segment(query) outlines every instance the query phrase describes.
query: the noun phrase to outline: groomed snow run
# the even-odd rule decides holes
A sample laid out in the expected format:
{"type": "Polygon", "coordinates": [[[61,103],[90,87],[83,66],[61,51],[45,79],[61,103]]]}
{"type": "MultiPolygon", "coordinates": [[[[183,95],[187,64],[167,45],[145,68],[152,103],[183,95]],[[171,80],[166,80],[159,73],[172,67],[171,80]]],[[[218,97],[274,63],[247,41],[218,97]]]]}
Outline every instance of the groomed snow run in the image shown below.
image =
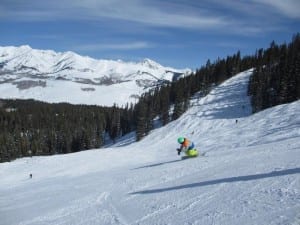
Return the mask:
{"type": "Polygon", "coordinates": [[[211,91],[209,95],[203,98],[195,98],[192,102],[192,107],[180,118],[164,127],[155,130],[141,141],[133,144],[118,144],[108,148],[93,150],[71,154],[42,157],[23,158],[7,163],[0,164],[0,225],[108,225],[112,224],[133,225],[197,225],[263,225],[300,225],[300,101],[275,107],[252,115],[250,103],[246,94],[248,81],[252,71],[247,71],[237,75],[211,91]],[[186,136],[195,142],[197,147],[205,156],[182,161],[175,150],[179,146],[176,142],[178,136],[186,136]],[[31,172],[33,177],[29,178],[31,172]]]}

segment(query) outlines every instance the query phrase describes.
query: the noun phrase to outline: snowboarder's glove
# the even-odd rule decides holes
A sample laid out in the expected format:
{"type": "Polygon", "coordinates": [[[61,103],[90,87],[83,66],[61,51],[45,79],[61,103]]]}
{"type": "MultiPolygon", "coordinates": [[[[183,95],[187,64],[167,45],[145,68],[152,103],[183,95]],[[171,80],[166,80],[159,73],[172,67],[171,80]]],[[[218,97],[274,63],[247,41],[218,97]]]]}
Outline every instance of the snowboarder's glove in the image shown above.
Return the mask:
{"type": "Polygon", "coordinates": [[[179,156],[181,152],[181,150],[179,149],[177,149],[178,153],[179,156]]]}

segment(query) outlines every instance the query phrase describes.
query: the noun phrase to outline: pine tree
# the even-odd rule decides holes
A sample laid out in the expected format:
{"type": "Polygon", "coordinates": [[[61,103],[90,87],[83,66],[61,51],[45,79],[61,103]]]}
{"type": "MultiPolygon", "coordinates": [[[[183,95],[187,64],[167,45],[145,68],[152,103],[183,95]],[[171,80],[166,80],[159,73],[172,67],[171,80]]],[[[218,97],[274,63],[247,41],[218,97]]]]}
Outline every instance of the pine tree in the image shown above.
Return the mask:
{"type": "Polygon", "coordinates": [[[295,62],[295,69],[296,85],[296,99],[299,100],[300,98],[300,49],[299,52],[297,54],[295,62]]]}
{"type": "Polygon", "coordinates": [[[118,106],[114,105],[112,111],[111,119],[110,124],[111,122],[110,129],[110,137],[115,141],[116,138],[120,135],[121,131],[121,116],[120,112],[117,107],[118,106]]]}
{"type": "Polygon", "coordinates": [[[141,101],[137,106],[137,118],[136,133],[137,141],[141,140],[145,135],[146,137],[147,131],[147,104],[145,102],[141,101]]]}
{"type": "Polygon", "coordinates": [[[183,93],[183,89],[178,87],[177,92],[175,96],[175,100],[174,111],[172,117],[173,120],[175,120],[181,116],[185,111],[185,107],[183,93]]]}
{"type": "Polygon", "coordinates": [[[160,112],[159,112],[162,123],[164,125],[168,123],[170,119],[169,113],[170,101],[170,88],[168,87],[162,87],[160,93],[160,99],[159,104],[160,102],[160,112]]]}

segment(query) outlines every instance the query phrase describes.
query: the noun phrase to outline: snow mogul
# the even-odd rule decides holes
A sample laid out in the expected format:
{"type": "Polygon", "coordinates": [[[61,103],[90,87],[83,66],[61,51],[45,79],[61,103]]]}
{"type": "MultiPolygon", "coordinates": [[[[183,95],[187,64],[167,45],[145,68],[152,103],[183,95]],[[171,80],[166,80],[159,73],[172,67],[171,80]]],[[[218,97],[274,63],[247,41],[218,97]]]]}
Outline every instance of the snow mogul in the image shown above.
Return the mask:
{"type": "Polygon", "coordinates": [[[187,157],[196,157],[198,156],[198,152],[197,149],[193,148],[195,147],[194,143],[186,138],[182,137],[179,137],[177,140],[180,145],[180,149],[179,147],[177,150],[179,156],[181,152],[184,151],[184,153],[185,153],[187,157]]]}

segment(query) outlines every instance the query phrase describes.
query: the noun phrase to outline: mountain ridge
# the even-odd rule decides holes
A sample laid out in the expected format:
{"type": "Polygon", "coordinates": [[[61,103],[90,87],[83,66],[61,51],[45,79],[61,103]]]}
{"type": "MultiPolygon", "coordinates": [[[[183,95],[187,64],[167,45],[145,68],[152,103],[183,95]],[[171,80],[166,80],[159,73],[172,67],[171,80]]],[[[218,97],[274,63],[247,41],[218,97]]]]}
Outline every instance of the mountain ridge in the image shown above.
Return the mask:
{"type": "Polygon", "coordinates": [[[28,45],[24,45],[19,47],[10,46],[6,47],[0,47],[0,91],[2,98],[17,98],[26,99],[31,98],[47,102],[67,102],[75,104],[91,104],[111,106],[115,103],[122,105],[137,101],[130,96],[138,96],[152,88],[167,82],[171,82],[191,73],[191,69],[176,69],[169,67],[165,67],[147,57],[140,62],[125,62],[121,60],[115,60],[95,59],[69,51],[65,52],[56,52],[52,50],[41,50],[33,49],[28,45]],[[57,95],[61,90],[61,86],[66,86],[64,92],[70,91],[73,93],[67,97],[57,95]],[[77,101],[76,98],[88,89],[89,95],[84,99],[77,101]],[[107,92],[116,93],[116,88],[120,94],[107,96],[107,92]],[[61,85],[60,82],[65,82],[65,85],[61,85]],[[110,100],[104,99],[102,95],[110,100]],[[78,94],[74,89],[78,89],[78,94]],[[122,100],[120,102],[120,95],[122,100]]]}

